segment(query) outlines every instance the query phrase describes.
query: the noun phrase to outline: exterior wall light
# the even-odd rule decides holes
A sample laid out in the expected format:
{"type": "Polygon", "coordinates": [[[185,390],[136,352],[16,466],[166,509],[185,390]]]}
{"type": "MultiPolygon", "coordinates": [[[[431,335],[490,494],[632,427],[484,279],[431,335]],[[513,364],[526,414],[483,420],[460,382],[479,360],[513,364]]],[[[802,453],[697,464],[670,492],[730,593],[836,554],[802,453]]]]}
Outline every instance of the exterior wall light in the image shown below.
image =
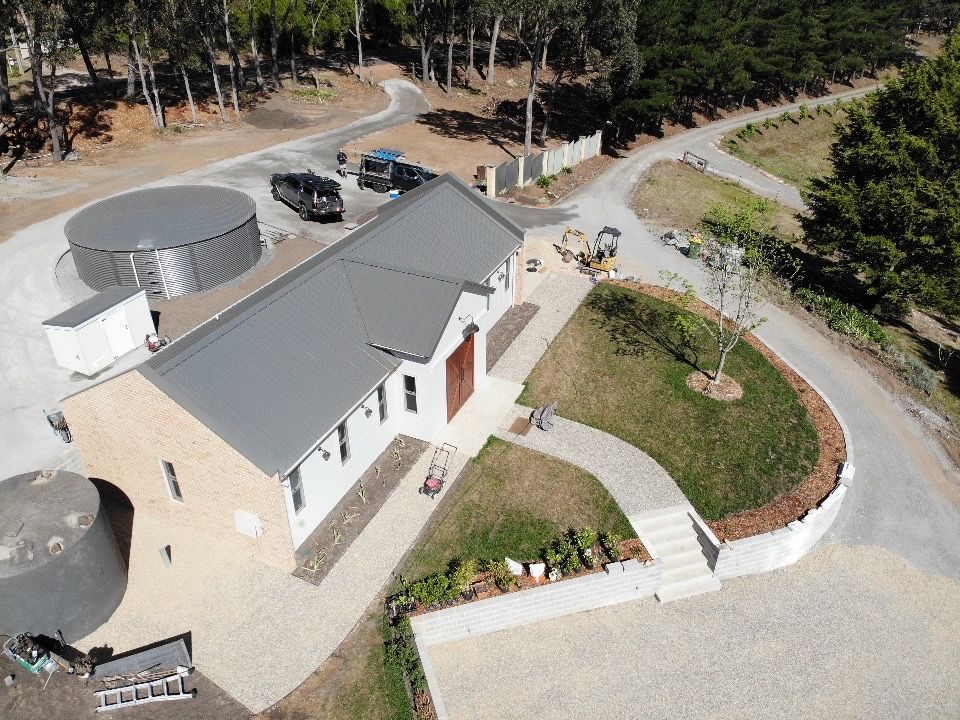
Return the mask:
{"type": "Polygon", "coordinates": [[[370,418],[373,413],[372,409],[368,407],[365,405],[361,405],[361,409],[364,411],[365,417],[370,418]]]}
{"type": "Polygon", "coordinates": [[[464,336],[469,336],[479,332],[480,328],[474,321],[473,315],[467,315],[462,317],[458,317],[458,321],[465,323],[464,336]]]}
{"type": "Polygon", "coordinates": [[[325,461],[329,460],[330,456],[330,452],[329,451],[325,449],[321,449],[321,454],[323,458],[325,461]]]}

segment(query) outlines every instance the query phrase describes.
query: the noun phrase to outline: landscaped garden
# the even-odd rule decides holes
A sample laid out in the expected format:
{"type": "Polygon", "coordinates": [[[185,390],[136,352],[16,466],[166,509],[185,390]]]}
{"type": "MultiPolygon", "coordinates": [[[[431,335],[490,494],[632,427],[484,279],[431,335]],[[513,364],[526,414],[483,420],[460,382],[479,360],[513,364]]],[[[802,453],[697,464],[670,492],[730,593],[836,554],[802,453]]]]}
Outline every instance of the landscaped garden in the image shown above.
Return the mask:
{"type": "Polygon", "coordinates": [[[461,477],[451,488],[450,493],[413,551],[401,574],[412,580],[448,571],[454,561],[501,560],[507,556],[521,562],[538,562],[554,540],[562,537],[571,528],[591,528],[599,534],[611,533],[624,540],[636,537],[631,525],[605,487],[592,475],[571,464],[492,437],[461,477]]]}
{"type": "Polygon", "coordinates": [[[796,390],[763,354],[746,342],[740,342],[729,356],[725,372],[743,386],[743,398],[728,402],[711,399],[691,389],[686,382],[692,371],[714,369],[718,351],[705,330],[690,332],[698,323],[676,323],[677,313],[687,313],[671,303],[613,283],[602,283],[592,290],[531,374],[519,402],[534,407],[558,400],[561,415],[613,434],[647,452],[668,471],[698,511],[709,522],[762,507],[806,481],[820,456],[818,433],[796,390]]]}

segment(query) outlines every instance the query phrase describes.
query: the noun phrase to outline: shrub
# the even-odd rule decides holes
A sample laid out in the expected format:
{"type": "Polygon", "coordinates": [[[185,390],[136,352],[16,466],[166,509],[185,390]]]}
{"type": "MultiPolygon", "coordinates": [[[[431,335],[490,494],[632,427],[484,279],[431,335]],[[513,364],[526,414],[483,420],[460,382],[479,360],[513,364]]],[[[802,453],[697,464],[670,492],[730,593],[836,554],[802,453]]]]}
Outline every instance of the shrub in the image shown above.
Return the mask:
{"type": "Polygon", "coordinates": [[[505,560],[501,559],[499,560],[490,560],[485,563],[485,572],[487,572],[490,578],[498,587],[507,588],[518,583],[518,578],[511,572],[505,560]]]}
{"type": "Polygon", "coordinates": [[[573,534],[573,538],[578,547],[582,550],[592,549],[598,543],[598,533],[589,527],[585,527],[573,534]]]}
{"type": "Polygon", "coordinates": [[[478,563],[474,560],[461,560],[454,566],[449,575],[449,578],[452,584],[458,591],[463,592],[467,590],[474,581],[478,573],[478,563]]]}
{"type": "Polygon", "coordinates": [[[552,185],[554,178],[555,177],[551,176],[541,175],[536,181],[536,185],[540,188],[546,190],[552,185]]]}
{"type": "Polygon", "coordinates": [[[894,368],[903,380],[908,384],[919,389],[928,395],[932,394],[937,384],[937,375],[930,367],[914,356],[906,354],[898,347],[890,343],[885,343],[882,348],[887,360],[894,368]]]}
{"type": "Polygon", "coordinates": [[[453,601],[460,595],[460,589],[453,584],[448,576],[441,574],[435,574],[419,580],[410,587],[410,595],[422,605],[426,607],[453,601]]]}
{"type": "Polygon", "coordinates": [[[806,288],[801,288],[795,291],[795,298],[808,310],[824,318],[829,326],[837,332],[863,340],[880,344],[887,342],[887,335],[878,321],[870,315],[849,304],[826,295],[806,288]]]}
{"type": "Polygon", "coordinates": [[[563,537],[555,540],[550,547],[544,552],[544,557],[550,567],[558,570],[565,575],[574,572],[582,567],[582,563],[576,546],[572,540],[568,537],[563,537]]]}
{"type": "Polygon", "coordinates": [[[385,663],[387,667],[407,677],[414,689],[421,690],[426,688],[426,681],[418,654],[415,648],[412,629],[408,618],[404,617],[391,629],[385,618],[382,620],[385,649],[385,663]]]}
{"type": "Polygon", "coordinates": [[[565,174],[569,174],[568,175],[573,173],[573,171],[572,167],[568,166],[564,166],[561,171],[565,174]]]}
{"type": "Polygon", "coordinates": [[[331,90],[323,88],[297,88],[292,91],[292,98],[297,101],[308,101],[325,102],[333,99],[335,95],[331,90]]]}
{"type": "Polygon", "coordinates": [[[620,543],[622,539],[618,534],[610,532],[603,535],[600,538],[601,545],[611,561],[616,561],[620,559],[619,543],[620,543]]]}

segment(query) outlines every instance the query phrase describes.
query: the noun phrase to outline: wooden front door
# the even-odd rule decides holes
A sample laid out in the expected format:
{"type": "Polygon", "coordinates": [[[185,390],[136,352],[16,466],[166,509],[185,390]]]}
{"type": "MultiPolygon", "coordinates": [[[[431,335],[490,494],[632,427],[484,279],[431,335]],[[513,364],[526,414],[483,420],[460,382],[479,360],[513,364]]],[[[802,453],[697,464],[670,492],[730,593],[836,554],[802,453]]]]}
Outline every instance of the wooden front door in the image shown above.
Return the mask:
{"type": "Polygon", "coordinates": [[[452,419],[467,400],[472,394],[474,387],[474,336],[470,335],[447,359],[447,388],[448,422],[452,419]]]}

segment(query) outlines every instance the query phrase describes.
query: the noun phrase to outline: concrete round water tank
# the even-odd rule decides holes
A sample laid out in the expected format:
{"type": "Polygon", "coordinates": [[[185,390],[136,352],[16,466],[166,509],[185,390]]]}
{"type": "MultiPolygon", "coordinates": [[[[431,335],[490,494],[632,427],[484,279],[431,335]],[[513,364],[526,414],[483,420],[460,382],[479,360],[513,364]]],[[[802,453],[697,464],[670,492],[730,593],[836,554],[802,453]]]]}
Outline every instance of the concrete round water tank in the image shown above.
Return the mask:
{"type": "Polygon", "coordinates": [[[59,630],[69,644],[87,635],[104,623],[118,606],[125,592],[127,579],[126,570],[96,487],[87,479],[74,473],[62,471],[41,471],[14,476],[0,482],[0,633],[10,635],[23,631],[55,638],[59,630]]]}

